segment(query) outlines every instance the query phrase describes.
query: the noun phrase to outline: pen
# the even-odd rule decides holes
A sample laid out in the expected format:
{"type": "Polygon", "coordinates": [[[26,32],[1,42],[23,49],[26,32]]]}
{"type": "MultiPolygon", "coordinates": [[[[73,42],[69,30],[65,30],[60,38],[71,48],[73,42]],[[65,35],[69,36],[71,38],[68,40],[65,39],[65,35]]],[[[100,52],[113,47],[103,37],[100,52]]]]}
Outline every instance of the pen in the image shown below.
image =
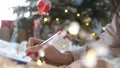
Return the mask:
{"type": "Polygon", "coordinates": [[[43,46],[45,44],[56,36],[60,34],[62,32],[60,31],[56,33],[52,36],[40,44],[41,45],[43,46]]]}
{"type": "MultiPolygon", "coordinates": [[[[59,31],[52,36],[40,44],[41,46],[45,46],[43,45],[46,44],[48,42],[61,33],[61,31],[59,31]]],[[[27,57],[28,56],[32,54],[37,54],[29,51],[26,52],[26,53],[27,57]]]]}

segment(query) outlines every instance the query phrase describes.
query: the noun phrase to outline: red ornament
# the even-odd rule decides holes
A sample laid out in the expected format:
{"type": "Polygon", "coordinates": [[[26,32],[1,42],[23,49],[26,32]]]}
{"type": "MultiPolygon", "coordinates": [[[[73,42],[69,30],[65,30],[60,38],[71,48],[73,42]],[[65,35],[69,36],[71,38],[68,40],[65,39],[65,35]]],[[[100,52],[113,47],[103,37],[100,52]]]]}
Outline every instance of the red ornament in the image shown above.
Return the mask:
{"type": "Polygon", "coordinates": [[[39,0],[37,3],[37,7],[39,15],[49,15],[48,11],[50,10],[51,6],[51,4],[49,0],[39,0]]]}

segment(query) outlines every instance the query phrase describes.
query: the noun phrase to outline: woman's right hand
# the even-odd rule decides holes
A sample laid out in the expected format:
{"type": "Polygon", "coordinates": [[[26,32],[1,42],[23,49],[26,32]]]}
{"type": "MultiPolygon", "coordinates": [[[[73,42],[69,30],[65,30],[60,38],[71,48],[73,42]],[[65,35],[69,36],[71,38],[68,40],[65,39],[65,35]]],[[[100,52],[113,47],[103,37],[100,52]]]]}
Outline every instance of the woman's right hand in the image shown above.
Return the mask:
{"type": "Polygon", "coordinates": [[[29,43],[28,41],[28,45],[29,49],[28,47],[27,52],[32,52],[33,54],[29,55],[34,59],[32,60],[36,60],[36,55],[34,54],[38,53],[39,50],[42,49],[43,49],[45,53],[45,57],[44,57],[46,62],[50,64],[57,65],[64,65],[69,64],[73,61],[73,57],[71,53],[62,53],[55,48],[55,47],[51,45],[51,46],[47,44],[45,44],[46,47],[45,48],[39,44],[44,41],[42,40],[40,40],[36,38],[30,38],[29,43]]]}
{"type": "Polygon", "coordinates": [[[36,59],[38,52],[39,48],[38,50],[38,46],[35,46],[42,43],[44,41],[42,40],[34,37],[30,37],[28,41],[27,47],[28,49],[26,51],[27,56],[30,56],[33,60],[37,60],[36,59]],[[30,50],[31,49],[33,50],[30,50]],[[34,52],[33,53],[33,51],[34,51],[34,52]]]}
{"type": "Polygon", "coordinates": [[[42,40],[34,37],[30,37],[28,41],[27,47],[29,48],[30,47],[34,46],[38,44],[40,44],[44,41],[42,40]]]}

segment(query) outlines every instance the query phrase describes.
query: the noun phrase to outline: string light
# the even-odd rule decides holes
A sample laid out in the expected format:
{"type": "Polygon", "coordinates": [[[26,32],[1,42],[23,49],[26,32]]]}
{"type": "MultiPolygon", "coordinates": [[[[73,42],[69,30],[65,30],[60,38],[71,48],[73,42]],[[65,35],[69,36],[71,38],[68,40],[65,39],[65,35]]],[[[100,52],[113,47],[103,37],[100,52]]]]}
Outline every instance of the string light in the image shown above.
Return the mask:
{"type": "Polygon", "coordinates": [[[59,18],[56,18],[56,21],[59,21],[59,18]]]}
{"type": "Polygon", "coordinates": [[[85,25],[88,26],[90,25],[89,22],[86,22],[85,25]]]}
{"type": "Polygon", "coordinates": [[[65,13],[68,13],[68,11],[69,10],[65,9],[65,13]]]}
{"type": "Polygon", "coordinates": [[[44,18],[44,22],[47,22],[48,20],[48,18],[44,18]]]}
{"type": "Polygon", "coordinates": [[[47,17],[43,19],[44,23],[46,22],[50,22],[51,19],[49,18],[51,17],[47,17]]]}
{"type": "Polygon", "coordinates": [[[97,33],[92,33],[93,38],[96,34],[97,33]]]}
{"type": "Polygon", "coordinates": [[[107,29],[104,27],[101,29],[104,31],[107,29]]]}
{"type": "Polygon", "coordinates": [[[80,17],[80,13],[75,14],[78,16],[76,17],[80,17]]]}

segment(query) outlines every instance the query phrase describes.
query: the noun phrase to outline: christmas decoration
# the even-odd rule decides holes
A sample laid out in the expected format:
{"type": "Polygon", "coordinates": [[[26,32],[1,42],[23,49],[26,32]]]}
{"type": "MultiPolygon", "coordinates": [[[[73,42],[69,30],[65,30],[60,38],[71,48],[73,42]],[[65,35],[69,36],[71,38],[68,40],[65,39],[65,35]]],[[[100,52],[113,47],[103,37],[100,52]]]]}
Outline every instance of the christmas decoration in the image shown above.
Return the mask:
{"type": "Polygon", "coordinates": [[[49,14],[48,11],[49,11],[51,7],[51,2],[50,4],[49,0],[39,0],[37,3],[37,8],[40,15],[48,15],[49,14]]]}
{"type": "Polygon", "coordinates": [[[13,21],[11,20],[2,20],[1,23],[1,28],[10,28],[8,29],[13,28],[13,21]]]}
{"type": "MultiPolygon", "coordinates": [[[[60,0],[33,0],[26,0],[26,2],[30,2],[29,7],[28,6],[24,6],[23,8],[28,8],[30,9],[22,10],[22,12],[30,11],[30,17],[27,18],[29,19],[29,23],[27,23],[29,25],[31,23],[32,26],[34,24],[32,24],[35,19],[38,19],[42,17],[41,21],[40,19],[40,24],[38,28],[38,33],[36,34],[40,36],[37,38],[40,38],[44,40],[50,37],[51,34],[55,33],[57,29],[63,30],[69,27],[67,26],[74,21],[78,22],[80,24],[80,28],[84,28],[84,32],[85,31],[90,34],[86,34],[86,35],[90,35],[95,32],[96,36],[99,36],[102,31],[102,27],[103,27],[108,23],[111,21],[111,15],[112,15],[110,11],[110,6],[108,1],[103,0],[97,1],[99,0],[64,0],[66,1],[60,0]],[[39,14],[34,15],[31,13],[37,13],[35,12],[40,12],[40,16],[39,14]],[[49,10],[49,15],[46,16],[46,15],[48,12],[49,10]],[[69,20],[69,22],[65,22],[69,20]],[[49,7],[46,6],[50,5],[49,6],[49,7]],[[42,14],[43,11],[43,16],[42,14]],[[44,14],[45,11],[45,16],[44,14]],[[36,4],[37,2],[37,6],[36,4]]],[[[85,37],[84,42],[82,41],[84,40],[80,38],[82,37],[78,35],[81,34],[78,32],[79,34],[75,36],[74,35],[75,40],[81,41],[81,43],[84,43],[89,39],[85,37]]],[[[30,27],[27,28],[23,30],[29,30],[29,33],[26,35],[33,34],[31,29],[30,31],[30,27]]],[[[22,15],[23,15],[24,18],[24,13],[16,12],[14,13],[17,13],[18,17],[22,15]]],[[[18,7],[15,7],[19,10],[22,9],[22,5],[18,7]]],[[[85,36],[90,38],[92,36],[85,36]]],[[[25,23],[21,23],[24,24],[26,24],[25,23]]],[[[28,22],[28,20],[26,21],[27,22],[28,22]]],[[[34,35],[29,35],[32,36],[34,35]]],[[[19,24],[18,26],[20,26],[19,24]]],[[[24,26],[23,24],[22,26],[24,26]]],[[[19,27],[18,29],[20,29],[19,27]]],[[[76,43],[75,41],[74,43],[76,43]]],[[[80,30],[81,32],[81,29],[80,30]]],[[[28,37],[27,38],[28,40],[28,37]]]]}

